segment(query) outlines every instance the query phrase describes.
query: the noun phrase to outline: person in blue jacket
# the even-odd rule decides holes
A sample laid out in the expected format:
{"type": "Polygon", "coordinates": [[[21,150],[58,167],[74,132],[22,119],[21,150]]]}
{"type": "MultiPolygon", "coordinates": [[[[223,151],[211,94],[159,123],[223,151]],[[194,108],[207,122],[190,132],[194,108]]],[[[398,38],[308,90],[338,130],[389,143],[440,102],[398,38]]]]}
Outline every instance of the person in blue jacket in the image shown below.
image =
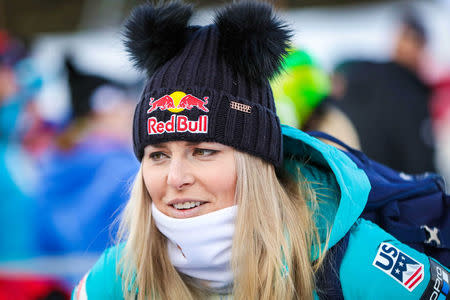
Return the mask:
{"type": "Polygon", "coordinates": [[[129,185],[139,167],[129,143],[131,124],[130,120],[133,110],[134,101],[129,100],[127,86],[98,75],[87,74],[77,68],[70,58],[65,61],[71,99],[71,115],[65,127],[57,137],[54,142],[39,158],[39,185],[35,192],[35,206],[39,221],[34,224],[35,244],[38,252],[35,262],[44,257],[48,263],[54,263],[53,272],[69,285],[74,285],[111,243],[110,237],[115,233],[117,226],[110,226],[119,207],[124,205],[127,201],[129,185]]]}
{"type": "Polygon", "coordinates": [[[285,24],[277,18],[268,4],[248,2],[235,3],[218,12],[212,25],[202,27],[187,25],[193,10],[190,6],[177,1],[154,6],[146,4],[135,9],[125,25],[125,40],[127,48],[137,66],[148,73],[148,80],[134,114],[133,144],[136,157],[141,163],[129,200],[122,214],[119,243],[106,251],[73,291],[73,299],[388,299],[442,299],[448,296],[448,270],[437,262],[400,242],[374,224],[359,217],[365,205],[371,187],[365,174],[341,151],[316,139],[297,129],[280,125],[268,79],[280,71],[279,67],[288,46],[290,33],[285,24]]]}
{"type": "Polygon", "coordinates": [[[36,249],[31,238],[33,231],[33,218],[35,206],[32,195],[37,181],[36,171],[34,163],[23,147],[23,130],[27,125],[27,107],[33,100],[42,85],[42,79],[36,70],[34,63],[27,55],[27,50],[19,39],[0,29],[0,264],[13,264],[20,259],[26,259],[35,254],[36,249]]]}

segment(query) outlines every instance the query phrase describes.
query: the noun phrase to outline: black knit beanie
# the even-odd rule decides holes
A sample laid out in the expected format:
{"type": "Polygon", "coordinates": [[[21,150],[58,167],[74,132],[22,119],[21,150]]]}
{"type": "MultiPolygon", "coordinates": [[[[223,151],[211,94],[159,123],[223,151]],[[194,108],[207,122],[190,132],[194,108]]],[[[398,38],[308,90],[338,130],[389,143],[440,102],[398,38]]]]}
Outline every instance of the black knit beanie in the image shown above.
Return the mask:
{"type": "Polygon", "coordinates": [[[274,14],[270,5],[263,3],[243,2],[230,5],[217,13],[213,24],[206,26],[189,26],[188,22],[192,14],[192,6],[177,1],[155,6],[145,4],[136,8],[125,24],[125,45],[137,67],[147,72],[148,79],[140,100],[135,110],[133,130],[134,151],[138,159],[142,159],[146,145],[176,140],[197,141],[212,141],[221,143],[262,158],[278,167],[282,162],[282,139],[280,122],[276,114],[274,102],[269,80],[279,72],[279,67],[287,49],[290,32],[286,27],[274,14]]]}

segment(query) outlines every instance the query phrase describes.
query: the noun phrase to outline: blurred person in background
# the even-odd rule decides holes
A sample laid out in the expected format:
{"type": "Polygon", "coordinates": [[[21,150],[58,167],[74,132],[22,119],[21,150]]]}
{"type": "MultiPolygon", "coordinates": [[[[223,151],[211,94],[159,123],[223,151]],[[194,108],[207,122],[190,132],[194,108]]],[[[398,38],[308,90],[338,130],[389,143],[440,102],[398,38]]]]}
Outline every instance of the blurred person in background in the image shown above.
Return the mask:
{"type": "MultiPolygon", "coordinates": [[[[110,243],[110,237],[115,235],[109,226],[117,209],[126,201],[128,194],[128,182],[137,171],[138,167],[130,146],[131,118],[135,103],[128,94],[128,87],[103,77],[83,73],[68,59],[66,64],[71,97],[72,115],[65,129],[60,133],[51,149],[43,155],[40,161],[40,183],[37,195],[38,212],[41,220],[38,224],[37,243],[41,255],[76,257],[82,256],[88,260],[100,254],[110,243]]],[[[62,270],[81,267],[75,265],[69,258],[66,264],[58,265],[62,270]]],[[[75,278],[80,275],[71,273],[75,278]]]]}
{"type": "MultiPolygon", "coordinates": [[[[356,130],[349,119],[337,106],[334,99],[330,94],[330,80],[328,76],[314,61],[312,57],[305,51],[292,49],[284,61],[284,72],[275,77],[271,82],[278,114],[282,123],[307,131],[322,131],[334,136],[341,140],[353,148],[359,149],[360,145],[356,130]]],[[[341,147],[331,142],[328,143],[341,147]]]]}
{"type": "Polygon", "coordinates": [[[430,104],[433,127],[433,131],[435,136],[436,146],[436,164],[439,172],[446,178],[447,190],[450,190],[450,73],[441,78],[433,84],[433,90],[430,104]]]}
{"type": "Polygon", "coordinates": [[[0,195],[0,262],[3,262],[26,258],[33,254],[35,250],[31,238],[34,203],[30,198],[35,186],[36,180],[33,165],[23,148],[21,130],[28,120],[24,114],[25,108],[39,89],[42,81],[35,71],[31,61],[27,58],[25,46],[18,40],[5,31],[0,31],[0,195]]]}
{"type": "Polygon", "coordinates": [[[68,299],[67,287],[56,279],[49,276],[42,276],[37,272],[30,272],[21,267],[21,262],[27,260],[36,255],[38,250],[33,238],[34,234],[33,228],[42,220],[36,217],[36,205],[33,195],[36,187],[37,177],[32,161],[23,147],[23,135],[32,120],[27,113],[27,106],[33,103],[34,96],[41,86],[42,81],[36,72],[32,62],[27,56],[27,52],[22,42],[5,31],[0,30],[0,299],[68,299]]]}
{"type": "Polygon", "coordinates": [[[346,112],[356,128],[361,142],[362,150],[370,157],[397,170],[409,173],[435,172],[433,134],[431,129],[429,108],[430,88],[420,77],[419,72],[422,59],[426,48],[427,36],[424,26],[413,12],[409,12],[404,15],[394,44],[391,61],[382,63],[367,61],[347,61],[339,65],[336,69],[333,82],[335,86],[333,90],[340,102],[342,109],[346,112]]]}

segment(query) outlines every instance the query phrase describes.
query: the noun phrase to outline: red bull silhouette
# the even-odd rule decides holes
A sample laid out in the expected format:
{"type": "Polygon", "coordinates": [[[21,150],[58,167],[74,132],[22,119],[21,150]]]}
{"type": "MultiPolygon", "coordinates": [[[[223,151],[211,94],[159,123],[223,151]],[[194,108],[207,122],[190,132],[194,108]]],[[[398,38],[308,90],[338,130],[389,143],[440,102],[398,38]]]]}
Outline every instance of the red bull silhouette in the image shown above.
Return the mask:
{"type": "Polygon", "coordinates": [[[166,95],[156,100],[153,99],[155,98],[150,98],[150,100],[149,105],[152,106],[148,109],[147,113],[150,113],[158,109],[158,108],[161,110],[165,110],[171,108],[175,108],[174,101],[172,97],[168,95],[166,95]]]}
{"type": "Polygon", "coordinates": [[[194,107],[196,107],[201,110],[205,112],[209,112],[209,110],[204,106],[209,103],[208,102],[208,97],[203,97],[204,101],[190,94],[187,94],[187,95],[183,97],[177,107],[178,108],[184,108],[190,110],[194,107]]]}

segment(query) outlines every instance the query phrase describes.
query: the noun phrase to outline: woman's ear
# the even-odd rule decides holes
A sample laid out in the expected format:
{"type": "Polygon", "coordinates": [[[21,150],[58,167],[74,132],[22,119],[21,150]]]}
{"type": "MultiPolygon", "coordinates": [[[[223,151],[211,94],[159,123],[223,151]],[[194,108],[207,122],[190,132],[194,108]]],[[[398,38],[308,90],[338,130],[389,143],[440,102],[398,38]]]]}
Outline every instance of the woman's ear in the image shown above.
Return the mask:
{"type": "Polygon", "coordinates": [[[123,34],[127,51],[130,55],[132,60],[137,68],[146,72],[149,77],[158,68],[174,56],[179,50],[183,48],[190,32],[188,25],[188,21],[192,15],[192,6],[178,1],[171,1],[164,3],[160,0],[159,4],[153,6],[149,3],[144,4],[134,9],[124,25],[125,29],[123,34]]]}

